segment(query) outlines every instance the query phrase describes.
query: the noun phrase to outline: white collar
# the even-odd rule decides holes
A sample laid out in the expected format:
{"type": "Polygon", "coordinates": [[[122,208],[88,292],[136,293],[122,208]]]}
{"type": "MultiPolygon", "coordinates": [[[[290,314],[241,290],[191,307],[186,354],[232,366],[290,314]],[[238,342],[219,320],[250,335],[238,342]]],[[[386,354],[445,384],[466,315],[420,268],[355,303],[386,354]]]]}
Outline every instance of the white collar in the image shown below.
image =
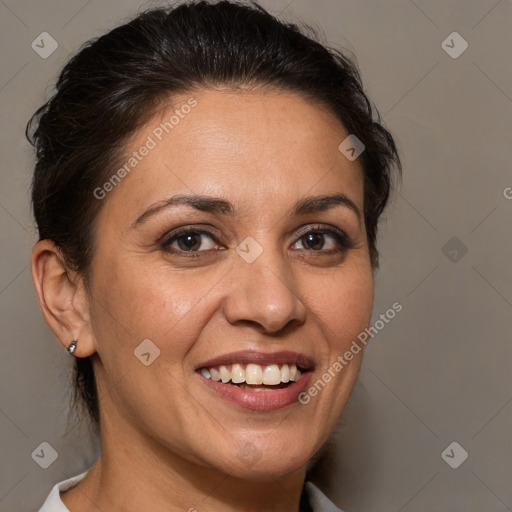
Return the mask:
{"type": "MultiPolygon", "coordinates": [[[[51,491],[39,512],[71,512],[63,503],[60,497],[60,492],[68,490],[82,480],[88,472],[87,471],[58,483],[53,487],[51,491]]],[[[308,480],[305,484],[305,489],[313,512],[344,512],[331,501],[325,495],[322,491],[308,480]]]]}
{"type": "Polygon", "coordinates": [[[88,471],[87,471],[58,483],[54,485],[51,491],[39,512],[70,512],[68,508],[64,505],[60,497],[60,492],[67,490],[75,485],[84,478],[88,471]]]}

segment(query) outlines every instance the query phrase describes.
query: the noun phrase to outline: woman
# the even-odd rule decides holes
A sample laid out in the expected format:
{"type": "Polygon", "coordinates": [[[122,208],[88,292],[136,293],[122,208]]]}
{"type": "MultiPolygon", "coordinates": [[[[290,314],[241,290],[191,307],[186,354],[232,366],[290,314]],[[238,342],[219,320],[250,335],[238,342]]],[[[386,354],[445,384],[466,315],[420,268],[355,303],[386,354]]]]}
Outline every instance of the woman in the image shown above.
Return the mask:
{"type": "Polygon", "coordinates": [[[75,358],[75,397],[99,431],[102,453],[89,471],[55,485],[41,511],[271,511],[340,510],[305,477],[312,460],[326,442],[347,403],[360,369],[362,351],[353,350],[348,364],[336,364],[370,322],[378,255],[376,247],[377,223],[390,195],[394,169],[401,170],[392,135],[375,119],[353,62],[335,50],[327,49],[293,25],[284,24],[259,7],[223,1],[213,5],[198,1],[171,8],[150,10],[82,48],[61,71],[55,95],[36,112],[26,131],[37,152],[32,201],[41,240],[33,248],[32,275],[45,319],[61,343],[75,358]]]}

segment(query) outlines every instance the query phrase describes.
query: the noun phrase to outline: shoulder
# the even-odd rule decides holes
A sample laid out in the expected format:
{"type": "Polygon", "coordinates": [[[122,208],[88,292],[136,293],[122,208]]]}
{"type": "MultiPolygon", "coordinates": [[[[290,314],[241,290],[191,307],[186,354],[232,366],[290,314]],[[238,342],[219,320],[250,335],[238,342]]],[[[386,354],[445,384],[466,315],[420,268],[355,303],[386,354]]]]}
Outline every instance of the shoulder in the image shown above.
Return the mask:
{"type": "Polygon", "coordinates": [[[71,478],[62,481],[54,485],[39,512],[70,512],[63,503],[60,497],[60,492],[67,490],[75,485],[84,478],[88,471],[84,472],[71,478]]]}

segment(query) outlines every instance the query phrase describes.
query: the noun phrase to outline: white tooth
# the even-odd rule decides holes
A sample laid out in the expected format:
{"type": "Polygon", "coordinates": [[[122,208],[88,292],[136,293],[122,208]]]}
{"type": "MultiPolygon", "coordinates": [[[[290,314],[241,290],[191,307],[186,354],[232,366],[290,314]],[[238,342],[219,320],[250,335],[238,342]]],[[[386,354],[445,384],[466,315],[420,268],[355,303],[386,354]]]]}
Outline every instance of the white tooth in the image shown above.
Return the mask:
{"type": "Polygon", "coordinates": [[[280,384],[281,380],[281,373],[277,364],[274,364],[266,366],[263,372],[262,380],[263,384],[268,385],[275,385],[280,384]]]}
{"type": "Polygon", "coordinates": [[[230,380],[231,376],[227,369],[225,365],[221,365],[219,368],[219,372],[223,383],[227,383],[230,380]]]}
{"type": "Polygon", "coordinates": [[[298,380],[296,378],[297,372],[298,370],[296,365],[294,364],[290,364],[289,367],[289,379],[290,381],[294,381],[298,380]]]}
{"type": "Polygon", "coordinates": [[[245,382],[246,374],[245,375],[245,371],[240,364],[233,364],[232,367],[231,375],[231,379],[233,383],[241,383],[245,382]]]}
{"type": "Polygon", "coordinates": [[[298,381],[301,376],[301,371],[297,368],[293,381],[298,381]]]}
{"type": "Polygon", "coordinates": [[[290,382],[290,368],[287,364],[283,364],[283,365],[281,368],[281,382],[287,383],[285,382],[290,382]]]}
{"type": "Polygon", "coordinates": [[[210,368],[209,370],[212,380],[216,381],[220,381],[221,380],[221,376],[219,372],[216,368],[210,368]]]}
{"type": "Polygon", "coordinates": [[[246,368],[246,375],[245,379],[247,384],[261,385],[263,381],[262,378],[262,373],[261,366],[256,364],[248,364],[246,368]]]}
{"type": "Polygon", "coordinates": [[[202,368],[201,371],[201,373],[205,378],[210,379],[211,377],[210,373],[206,368],[202,368]]]}

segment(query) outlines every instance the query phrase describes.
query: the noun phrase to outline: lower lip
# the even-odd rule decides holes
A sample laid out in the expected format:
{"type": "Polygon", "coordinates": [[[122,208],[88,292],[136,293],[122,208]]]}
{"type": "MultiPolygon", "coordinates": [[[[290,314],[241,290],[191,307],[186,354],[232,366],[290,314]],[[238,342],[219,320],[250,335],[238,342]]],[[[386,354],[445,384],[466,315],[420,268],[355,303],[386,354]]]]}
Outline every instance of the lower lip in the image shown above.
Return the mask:
{"type": "Polygon", "coordinates": [[[262,412],[273,411],[298,403],[298,397],[304,390],[307,386],[312,372],[308,371],[303,373],[298,381],[294,382],[285,388],[273,390],[261,391],[250,391],[231,384],[226,384],[206,378],[200,374],[198,374],[201,379],[212,391],[225,400],[231,403],[246,409],[262,412]]]}

